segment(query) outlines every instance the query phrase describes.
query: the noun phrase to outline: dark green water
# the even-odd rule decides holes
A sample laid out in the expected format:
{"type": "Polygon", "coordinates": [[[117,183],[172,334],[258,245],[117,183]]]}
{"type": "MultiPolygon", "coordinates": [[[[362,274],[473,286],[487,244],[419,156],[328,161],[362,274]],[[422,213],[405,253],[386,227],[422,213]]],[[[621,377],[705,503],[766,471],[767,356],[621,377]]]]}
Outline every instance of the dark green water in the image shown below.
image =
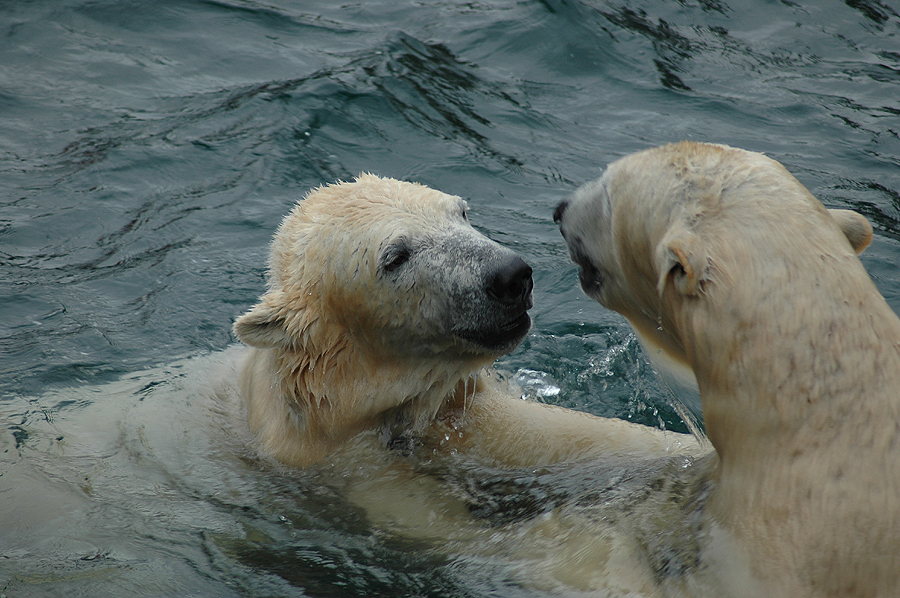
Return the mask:
{"type": "Polygon", "coordinates": [[[465,565],[370,530],[361,516],[322,489],[252,460],[227,461],[226,450],[195,438],[188,409],[160,389],[205,368],[176,360],[219,352],[234,343],[229,325],[262,292],[268,240],[283,215],[310,187],[366,171],[417,181],[468,199],[475,228],[520,252],[535,269],[534,329],[521,348],[500,365],[544,401],[683,430],[661,386],[622,319],[584,298],[551,215],[554,205],[578,185],[599,175],[605,163],[636,150],[680,139],[715,141],[763,152],[780,161],[830,207],[856,208],[872,220],[877,237],[862,259],[895,311],[900,305],[900,6],[891,0],[779,2],[759,0],[408,2],[233,2],[25,2],[0,4],[0,439],[0,591],[10,595],[532,596],[489,569],[465,565]],[[270,542],[235,545],[234,537],[270,538],[270,542]]]}

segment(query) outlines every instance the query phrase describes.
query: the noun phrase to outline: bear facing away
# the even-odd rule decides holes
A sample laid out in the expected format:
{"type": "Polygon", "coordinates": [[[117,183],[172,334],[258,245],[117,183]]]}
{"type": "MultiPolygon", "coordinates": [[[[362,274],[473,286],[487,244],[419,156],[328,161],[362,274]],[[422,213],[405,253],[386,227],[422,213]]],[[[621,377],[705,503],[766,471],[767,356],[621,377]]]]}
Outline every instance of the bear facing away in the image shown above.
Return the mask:
{"type": "Polygon", "coordinates": [[[664,582],[675,594],[703,595],[706,582],[717,577],[725,595],[804,597],[886,597],[900,595],[900,322],[878,291],[856,255],[870,243],[871,228],[862,216],[845,210],[828,210],[777,162],[762,155],[718,145],[684,142],[632,154],[609,165],[601,178],[583,187],[558,207],[555,215],[574,261],[580,266],[580,284],[588,295],[627,318],[648,348],[689,367],[698,381],[706,430],[718,457],[706,476],[707,494],[699,518],[700,564],[681,578],[664,582]],[[723,563],[723,553],[741,556],[723,563]]]}
{"type": "Polygon", "coordinates": [[[613,422],[534,402],[525,402],[488,384],[475,374],[518,345],[530,328],[532,269],[510,250],[481,235],[468,224],[465,201],[418,184],[362,174],[356,181],[317,188],[300,201],[279,227],[271,247],[268,289],[257,305],[237,320],[233,329],[240,340],[251,346],[240,379],[249,425],[264,451],[288,465],[304,467],[315,463],[362,432],[377,432],[384,444],[403,447],[440,444],[443,449],[477,452],[508,465],[529,465],[557,461],[592,452],[628,453],[697,447],[697,442],[617,420],[613,422]]]}

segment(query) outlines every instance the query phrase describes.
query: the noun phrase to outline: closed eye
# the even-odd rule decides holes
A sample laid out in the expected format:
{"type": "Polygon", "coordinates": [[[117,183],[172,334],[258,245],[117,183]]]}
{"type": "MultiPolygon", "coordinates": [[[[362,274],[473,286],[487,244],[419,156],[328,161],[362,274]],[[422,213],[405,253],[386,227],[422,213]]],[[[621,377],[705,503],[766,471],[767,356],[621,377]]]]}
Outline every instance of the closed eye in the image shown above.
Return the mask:
{"type": "Polygon", "coordinates": [[[467,202],[461,200],[459,203],[460,214],[462,218],[464,221],[468,222],[467,210],[468,208],[467,202]]]}
{"type": "Polygon", "coordinates": [[[381,268],[383,272],[391,273],[397,270],[408,262],[412,255],[411,250],[404,240],[390,245],[383,252],[381,260],[381,268]]]}

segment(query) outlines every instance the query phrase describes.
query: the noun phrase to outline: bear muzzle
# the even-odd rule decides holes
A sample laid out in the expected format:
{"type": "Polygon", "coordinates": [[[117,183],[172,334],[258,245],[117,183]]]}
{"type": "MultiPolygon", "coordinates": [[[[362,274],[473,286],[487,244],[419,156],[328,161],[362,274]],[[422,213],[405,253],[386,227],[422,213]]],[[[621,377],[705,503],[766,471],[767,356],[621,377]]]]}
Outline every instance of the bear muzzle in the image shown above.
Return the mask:
{"type": "Polygon", "coordinates": [[[531,321],[528,311],[533,305],[532,293],[533,289],[532,268],[513,252],[505,253],[484,275],[483,297],[488,300],[479,309],[473,310],[464,325],[455,327],[454,334],[481,350],[499,354],[510,351],[518,345],[530,329],[531,321]]]}
{"type": "Polygon", "coordinates": [[[510,305],[523,304],[525,311],[531,307],[531,295],[533,287],[532,268],[516,255],[512,255],[507,261],[499,266],[489,277],[486,292],[490,298],[501,303],[510,305]]]}
{"type": "Polygon", "coordinates": [[[579,266],[579,281],[582,289],[587,295],[599,300],[600,293],[605,281],[604,273],[592,260],[584,249],[582,241],[578,236],[567,229],[563,220],[571,204],[570,200],[566,199],[560,202],[554,211],[553,216],[554,222],[560,225],[560,231],[567,245],[571,259],[579,266]]]}

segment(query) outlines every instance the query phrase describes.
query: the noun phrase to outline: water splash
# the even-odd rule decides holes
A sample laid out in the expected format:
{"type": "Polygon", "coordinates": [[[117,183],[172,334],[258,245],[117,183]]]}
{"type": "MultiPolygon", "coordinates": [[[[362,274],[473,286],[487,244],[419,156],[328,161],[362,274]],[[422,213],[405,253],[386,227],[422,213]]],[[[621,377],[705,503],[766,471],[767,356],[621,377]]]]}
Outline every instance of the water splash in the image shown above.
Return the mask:
{"type": "Polygon", "coordinates": [[[560,395],[561,389],[548,373],[532,369],[520,368],[516,373],[513,380],[520,386],[523,391],[521,398],[525,400],[535,400],[543,402],[560,395]]]}

